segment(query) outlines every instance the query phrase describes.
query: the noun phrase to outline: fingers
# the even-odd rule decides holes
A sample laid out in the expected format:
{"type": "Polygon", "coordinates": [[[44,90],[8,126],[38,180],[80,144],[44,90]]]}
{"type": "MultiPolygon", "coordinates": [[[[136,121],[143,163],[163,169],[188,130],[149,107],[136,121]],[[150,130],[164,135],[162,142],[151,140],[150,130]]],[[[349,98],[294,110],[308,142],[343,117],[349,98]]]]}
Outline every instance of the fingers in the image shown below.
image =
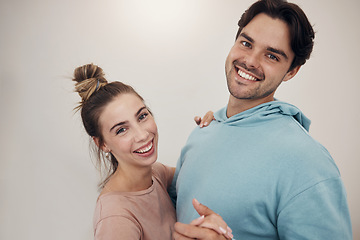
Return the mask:
{"type": "Polygon", "coordinates": [[[194,120],[197,125],[200,125],[201,121],[201,117],[197,116],[196,117],[195,115],[194,120]]]}
{"type": "Polygon", "coordinates": [[[197,219],[191,222],[191,225],[197,225],[200,227],[211,229],[215,231],[219,234],[224,235],[226,239],[232,239],[233,235],[232,236],[232,231],[227,225],[220,215],[216,214],[216,213],[206,206],[200,203],[195,199],[193,199],[193,205],[195,209],[195,210],[202,216],[197,219]]]}
{"type": "Polygon", "coordinates": [[[209,124],[209,122],[205,120],[198,116],[196,116],[195,118],[194,116],[194,121],[195,121],[198,126],[199,124],[200,129],[201,128],[205,126],[208,126],[209,124]]]}
{"type": "MultiPolygon", "coordinates": [[[[233,237],[232,231],[218,214],[212,214],[202,219],[202,223],[196,226],[200,227],[214,230],[217,234],[224,235],[225,238],[228,239],[232,239],[233,237]]],[[[193,224],[194,220],[191,224],[193,224]]]]}
{"type": "Polygon", "coordinates": [[[198,227],[182,223],[178,222],[176,224],[175,222],[174,235],[173,233],[174,239],[191,239],[198,238],[200,233],[199,234],[198,227]]]}
{"type": "Polygon", "coordinates": [[[190,238],[186,236],[183,235],[175,230],[173,233],[173,238],[171,239],[178,240],[190,240],[195,238],[190,238]]]}
{"type": "Polygon", "coordinates": [[[198,213],[200,216],[204,215],[206,216],[214,213],[215,212],[211,210],[211,209],[204,205],[200,203],[197,199],[193,199],[192,202],[195,209],[198,213]]]}
{"type": "Polygon", "coordinates": [[[200,128],[208,126],[211,121],[214,120],[214,115],[212,111],[208,111],[201,120],[200,125],[199,123],[200,128]]]}
{"type": "Polygon", "coordinates": [[[198,218],[194,220],[189,224],[191,225],[198,226],[204,222],[205,216],[203,215],[198,218]]]}
{"type": "Polygon", "coordinates": [[[220,234],[210,229],[191,225],[178,222],[175,225],[175,230],[173,234],[173,239],[177,240],[181,240],[196,239],[200,240],[205,239],[203,240],[219,239],[223,240],[228,238],[223,237],[225,236],[220,234]]]}
{"type": "Polygon", "coordinates": [[[214,117],[214,113],[212,111],[208,111],[203,118],[202,122],[204,123],[204,126],[207,126],[211,121],[215,119],[214,117]]]}
{"type": "MultiPolygon", "coordinates": [[[[225,238],[228,239],[232,239],[233,235],[232,236],[232,231],[227,225],[221,218],[219,219],[214,218],[211,214],[209,218],[208,216],[204,221],[204,222],[199,225],[198,227],[200,227],[214,230],[217,234],[224,235],[225,238]]],[[[218,215],[217,217],[219,217],[218,215]]]]}
{"type": "Polygon", "coordinates": [[[198,116],[194,117],[194,121],[195,121],[197,125],[199,125],[200,128],[208,126],[211,121],[214,120],[215,120],[214,115],[215,114],[211,111],[208,111],[204,116],[203,118],[202,118],[198,116]]]}

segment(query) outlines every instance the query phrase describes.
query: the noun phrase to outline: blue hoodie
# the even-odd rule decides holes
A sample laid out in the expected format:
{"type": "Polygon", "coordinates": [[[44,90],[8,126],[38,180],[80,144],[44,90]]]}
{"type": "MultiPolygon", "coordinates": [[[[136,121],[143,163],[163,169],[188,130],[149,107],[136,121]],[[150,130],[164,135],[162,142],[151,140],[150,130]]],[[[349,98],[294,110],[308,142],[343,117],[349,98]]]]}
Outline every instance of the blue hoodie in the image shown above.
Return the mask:
{"type": "Polygon", "coordinates": [[[181,153],[170,193],[176,204],[178,221],[188,223],[199,216],[191,205],[194,197],[222,216],[227,223],[233,230],[234,238],[239,240],[282,239],[330,239],[343,240],[352,239],[351,225],[345,190],[337,166],[326,149],[308,134],[310,120],[296,107],[287,103],[279,101],[273,101],[258,106],[228,118],[226,114],[226,107],[215,113],[215,120],[206,128],[196,128],[191,134],[181,153]]]}

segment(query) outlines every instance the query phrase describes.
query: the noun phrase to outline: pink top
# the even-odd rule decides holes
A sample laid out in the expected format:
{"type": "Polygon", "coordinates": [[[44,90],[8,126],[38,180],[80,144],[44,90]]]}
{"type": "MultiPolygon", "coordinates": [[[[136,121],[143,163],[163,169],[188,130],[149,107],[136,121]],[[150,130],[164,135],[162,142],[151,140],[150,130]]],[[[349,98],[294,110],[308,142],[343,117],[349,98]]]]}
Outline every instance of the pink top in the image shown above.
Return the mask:
{"type": "Polygon", "coordinates": [[[153,166],[153,183],[151,187],[145,190],[134,192],[112,192],[106,193],[99,197],[96,206],[94,217],[94,232],[95,240],[115,240],[123,239],[130,240],[135,239],[148,240],[152,239],[161,240],[167,240],[172,239],[172,234],[176,218],[176,214],[171,200],[166,189],[170,186],[172,179],[172,175],[171,168],[156,162],[153,166]]]}

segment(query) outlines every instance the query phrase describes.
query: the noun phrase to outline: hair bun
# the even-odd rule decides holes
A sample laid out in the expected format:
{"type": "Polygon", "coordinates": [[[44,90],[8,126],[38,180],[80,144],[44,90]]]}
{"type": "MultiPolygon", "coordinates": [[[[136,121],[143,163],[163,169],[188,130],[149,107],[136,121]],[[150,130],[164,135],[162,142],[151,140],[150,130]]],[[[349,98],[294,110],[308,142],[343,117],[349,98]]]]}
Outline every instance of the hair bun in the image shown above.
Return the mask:
{"type": "Polygon", "coordinates": [[[74,71],[74,77],[72,80],[76,82],[75,87],[75,91],[79,94],[82,99],[80,103],[79,108],[90,98],[90,96],[100,89],[100,88],[108,83],[104,76],[105,75],[101,67],[97,67],[99,66],[92,64],[87,64],[76,68],[74,71]]]}

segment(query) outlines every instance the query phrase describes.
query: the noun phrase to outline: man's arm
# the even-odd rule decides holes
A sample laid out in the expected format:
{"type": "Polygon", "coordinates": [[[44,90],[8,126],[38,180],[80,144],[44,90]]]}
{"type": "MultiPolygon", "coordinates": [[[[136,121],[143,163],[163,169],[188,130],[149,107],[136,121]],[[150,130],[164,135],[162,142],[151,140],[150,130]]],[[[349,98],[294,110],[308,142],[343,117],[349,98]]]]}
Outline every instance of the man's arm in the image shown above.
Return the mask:
{"type": "Polygon", "coordinates": [[[284,208],[279,210],[278,216],[277,227],[280,239],[311,239],[315,240],[330,239],[352,240],[352,231],[349,210],[347,204],[345,189],[340,178],[336,177],[322,181],[312,186],[295,196],[288,202],[284,208]]]}

